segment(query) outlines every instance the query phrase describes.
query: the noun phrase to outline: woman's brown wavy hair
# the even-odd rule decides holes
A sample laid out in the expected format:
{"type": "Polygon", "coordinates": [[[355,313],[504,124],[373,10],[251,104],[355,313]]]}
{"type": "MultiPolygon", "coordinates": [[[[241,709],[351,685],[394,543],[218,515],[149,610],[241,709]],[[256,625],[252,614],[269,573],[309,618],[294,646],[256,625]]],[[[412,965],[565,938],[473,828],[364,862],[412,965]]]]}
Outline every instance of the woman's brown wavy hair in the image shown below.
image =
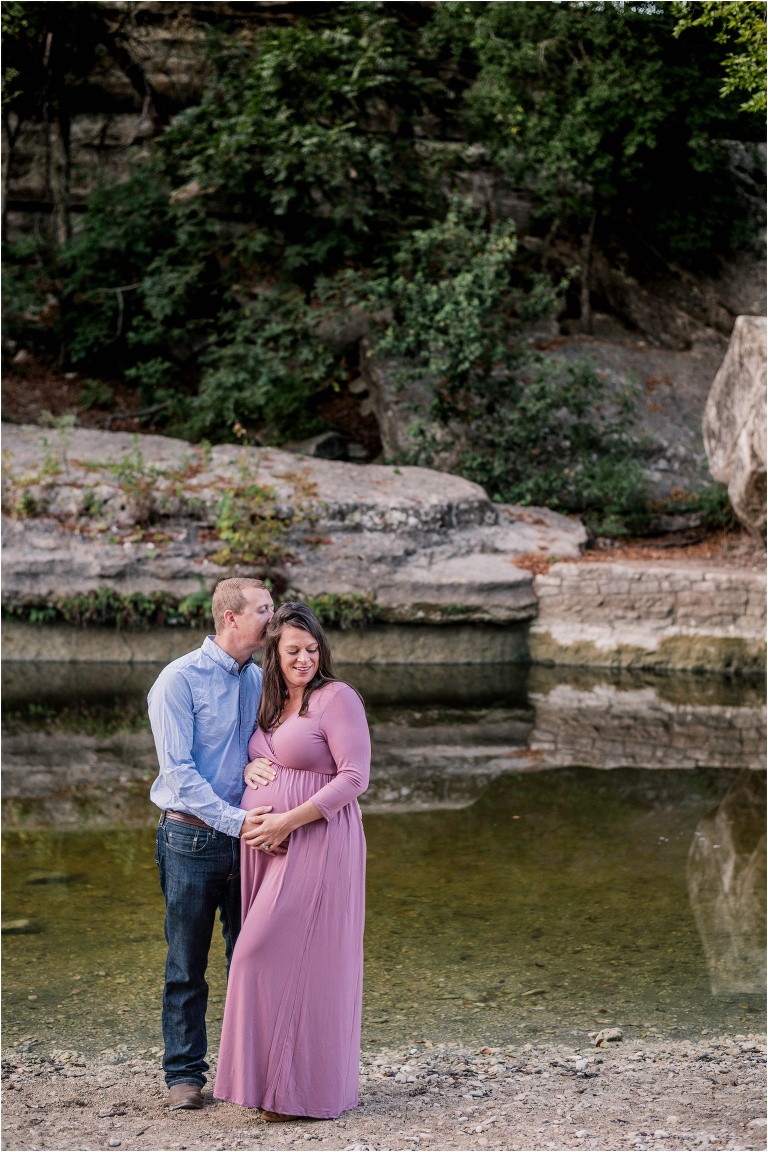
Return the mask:
{"type": "Polygon", "coordinates": [[[333,670],[330,646],[325,632],[316,616],[306,605],[300,602],[286,602],[277,609],[267,629],[261,667],[263,675],[262,691],[258,713],[258,725],[263,731],[273,728],[279,719],[284,704],[288,697],[288,691],[280,666],[278,646],[283,630],[289,626],[296,627],[310,634],[318,645],[319,662],[317,672],[311,681],[305,686],[299,716],[306,715],[309,700],[312,693],[325,684],[337,680],[333,670]]]}

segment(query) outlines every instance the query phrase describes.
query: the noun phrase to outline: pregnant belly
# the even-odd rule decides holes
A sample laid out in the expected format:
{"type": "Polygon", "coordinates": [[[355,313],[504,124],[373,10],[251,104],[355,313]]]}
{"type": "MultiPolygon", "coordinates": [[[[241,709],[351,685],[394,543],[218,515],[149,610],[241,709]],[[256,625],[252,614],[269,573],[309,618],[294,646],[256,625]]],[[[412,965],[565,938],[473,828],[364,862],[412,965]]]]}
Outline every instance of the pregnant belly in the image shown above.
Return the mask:
{"type": "Polygon", "coordinates": [[[239,807],[246,810],[259,806],[271,805],[273,811],[277,813],[287,812],[309,800],[334,777],[330,775],[292,769],[280,766],[275,766],[277,774],[274,780],[266,785],[261,785],[257,788],[246,787],[239,807]]]}

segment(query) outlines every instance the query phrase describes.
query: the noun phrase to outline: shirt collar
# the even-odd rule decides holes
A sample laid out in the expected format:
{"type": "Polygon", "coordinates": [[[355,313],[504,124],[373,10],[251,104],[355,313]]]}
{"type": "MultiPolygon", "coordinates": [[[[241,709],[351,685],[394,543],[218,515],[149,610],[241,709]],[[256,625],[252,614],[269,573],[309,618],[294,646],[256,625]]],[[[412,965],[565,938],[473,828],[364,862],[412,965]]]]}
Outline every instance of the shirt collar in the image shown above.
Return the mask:
{"type": "Polygon", "coordinates": [[[215,641],[214,635],[208,635],[204,641],[202,647],[202,651],[211,659],[228,673],[236,676],[240,675],[241,671],[253,664],[253,660],[250,656],[241,670],[237,661],[222,649],[215,641]]]}

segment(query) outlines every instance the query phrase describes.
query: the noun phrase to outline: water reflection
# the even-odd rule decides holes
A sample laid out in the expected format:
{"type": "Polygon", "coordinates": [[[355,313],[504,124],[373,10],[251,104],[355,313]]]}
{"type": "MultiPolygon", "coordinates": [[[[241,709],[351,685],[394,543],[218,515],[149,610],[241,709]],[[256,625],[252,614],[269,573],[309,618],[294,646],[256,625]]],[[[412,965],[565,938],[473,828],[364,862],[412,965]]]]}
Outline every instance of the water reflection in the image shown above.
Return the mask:
{"type": "MultiPolygon", "coordinates": [[[[639,1036],[654,1031],[678,1034],[703,1027],[744,1031],[760,1026],[764,980],[764,776],[743,766],[762,764],[764,717],[762,686],[749,681],[483,666],[467,668],[346,668],[339,671],[365,695],[373,731],[374,774],[365,809],[369,862],[365,1035],[368,1042],[428,1037],[488,1042],[587,1031],[613,1021],[639,1036]]],[[[157,766],[145,712],[145,693],[160,669],[152,666],[15,666],[3,668],[4,706],[5,915],[13,923],[5,941],[6,1027],[21,1033],[44,1025],[67,1044],[102,1045],[115,1037],[156,1045],[163,952],[161,903],[152,850],[155,813],[146,796],[157,766]]],[[[223,995],[223,966],[215,959],[212,973],[213,1037],[223,995]]]]}
{"type": "Polygon", "coordinates": [[[698,823],[687,861],[687,873],[689,896],[705,952],[713,995],[763,992],[766,985],[766,897],[765,776],[744,771],[733,783],[715,810],[698,823]]]}
{"type": "MultiPolygon", "coordinates": [[[[385,668],[350,666],[339,671],[362,692],[368,707],[374,750],[371,786],[363,802],[369,812],[464,808],[478,801],[493,780],[505,774],[569,767],[708,768],[765,767],[765,718],[761,684],[708,677],[617,674],[575,669],[527,669],[516,666],[385,668]]],[[[151,665],[67,665],[27,666],[17,664],[4,667],[4,811],[6,827],[107,822],[142,823],[148,819],[144,796],[155,771],[155,754],[146,719],[145,693],[161,668],[151,665]]]]}

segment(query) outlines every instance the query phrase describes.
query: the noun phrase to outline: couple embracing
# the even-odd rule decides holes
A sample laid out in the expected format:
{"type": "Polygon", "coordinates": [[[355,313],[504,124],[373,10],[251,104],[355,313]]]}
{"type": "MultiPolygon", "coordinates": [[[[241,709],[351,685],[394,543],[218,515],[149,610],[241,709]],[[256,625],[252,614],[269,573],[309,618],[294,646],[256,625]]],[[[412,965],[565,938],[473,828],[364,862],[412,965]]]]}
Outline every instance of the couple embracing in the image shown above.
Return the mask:
{"type": "Polygon", "coordinates": [[[358,1104],[364,912],[365,842],[357,797],[368,787],[370,742],[363,703],[354,689],[334,677],[328,640],[316,617],[303,603],[285,603],[275,612],[269,590],[257,579],[228,579],[217,584],[212,603],[215,632],[200,648],[166,666],[149,693],[149,714],[161,769],[150,794],[161,810],[156,855],[166,906],[165,929],[168,949],[163,999],[164,1071],[172,1109],[200,1108],[206,1075],[206,971],[216,911],[220,916],[228,966],[228,985],[214,1097],[261,1110],[265,1120],[280,1121],[302,1117],[333,1118],[358,1104]],[[259,648],[265,649],[260,670],[251,657],[259,648]]]}

